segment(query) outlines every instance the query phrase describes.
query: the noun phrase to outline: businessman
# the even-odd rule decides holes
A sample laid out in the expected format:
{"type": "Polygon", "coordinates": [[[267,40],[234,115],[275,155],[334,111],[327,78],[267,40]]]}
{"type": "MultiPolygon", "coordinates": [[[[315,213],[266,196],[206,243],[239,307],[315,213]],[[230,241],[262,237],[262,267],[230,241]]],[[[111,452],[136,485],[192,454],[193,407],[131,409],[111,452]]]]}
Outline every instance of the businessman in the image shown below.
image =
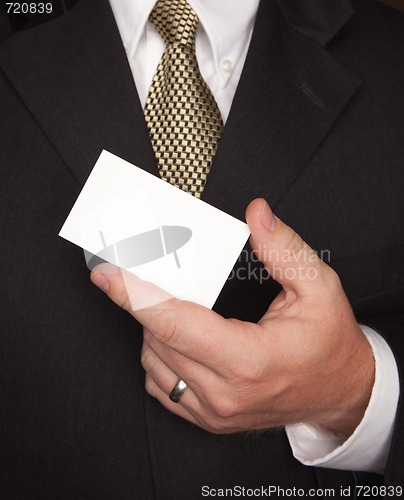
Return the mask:
{"type": "MultiPolygon", "coordinates": [[[[277,0],[254,2],[188,2],[197,15],[195,56],[207,87],[205,101],[215,101],[221,115],[212,127],[218,136],[201,162],[180,176],[176,164],[166,168],[159,152],[153,116],[157,91],[154,75],[166,48],[159,22],[148,20],[155,2],[78,1],[65,3],[67,13],[17,29],[4,14],[0,49],[1,121],[1,343],[2,362],[1,493],[4,498],[103,498],[176,499],[199,498],[208,489],[273,486],[309,490],[333,488],[337,497],[345,487],[353,498],[358,481],[376,481],[398,495],[402,480],[404,426],[398,396],[403,359],[403,142],[404,110],[402,50],[404,46],[403,16],[370,0],[320,2],[277,0]],[[252,233],[250,244],[262,266],[247,247],[212,311],[173,299],[140,311],[123,311],[91,284],[81,251],[56,236],[103,147],[241,219],[246,217],[252,233]],[[264,265],[274,279],[259,280],[264,265]],[[324,250],[329,257],[325,263],[316,256],[324,250]],[[251,278],[241,279],[247,267],[251,278]]],[[[121,307],[128,303],[120,272],[106,267],[94,270],[90,279],[121,307]]],[[[147,293],[148,285],[139,281],[134,293],[147,293]]]]}

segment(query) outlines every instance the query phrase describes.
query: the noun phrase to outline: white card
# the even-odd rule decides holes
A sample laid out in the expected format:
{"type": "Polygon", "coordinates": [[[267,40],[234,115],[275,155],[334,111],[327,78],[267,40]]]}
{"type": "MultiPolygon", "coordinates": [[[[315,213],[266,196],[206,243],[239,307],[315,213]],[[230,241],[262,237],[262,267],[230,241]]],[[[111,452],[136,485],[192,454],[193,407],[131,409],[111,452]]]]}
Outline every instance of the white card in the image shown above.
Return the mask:
{"type": "Polygon", "coordinates": [[[97,256],[127,270],[142,279],[151,282],[177,298],[192,301],[211,308],[215,302],[250,234],[246,224],[112,154],[104,150],[101,154],[62,228],[59,235],[97,256]]]}

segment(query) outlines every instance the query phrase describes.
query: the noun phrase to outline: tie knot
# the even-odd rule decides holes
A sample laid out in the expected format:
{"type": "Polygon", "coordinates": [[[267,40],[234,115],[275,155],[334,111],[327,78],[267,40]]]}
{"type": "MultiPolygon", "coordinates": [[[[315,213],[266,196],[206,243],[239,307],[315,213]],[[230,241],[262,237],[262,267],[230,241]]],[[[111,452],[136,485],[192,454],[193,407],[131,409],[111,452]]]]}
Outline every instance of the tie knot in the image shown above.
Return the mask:
{"type": "Polygon", "coordinates": [[[196,31],[199,21],[197,16],[186,0],[158,0],[155,5],[148,19],[153,23],[157,30],[163,38],[166,45],[177,44],[194,46],[195,42],[196,31]]]}

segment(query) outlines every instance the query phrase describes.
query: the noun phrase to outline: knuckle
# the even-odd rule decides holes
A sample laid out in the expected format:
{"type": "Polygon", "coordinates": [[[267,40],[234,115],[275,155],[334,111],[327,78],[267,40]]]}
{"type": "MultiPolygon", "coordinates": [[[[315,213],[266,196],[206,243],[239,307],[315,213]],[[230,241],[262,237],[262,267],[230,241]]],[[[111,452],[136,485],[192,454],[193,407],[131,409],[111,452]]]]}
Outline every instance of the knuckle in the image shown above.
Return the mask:
{"type": "Polygon", "coordinates": [[[219,395],[214,398],[214,399],[210,401],[211,406],[214,414],[223,419],[227,419],[233,417],[237,414],[238,406],[234,399],[227,396],[219,395]]]}
{"type": "Polygon", "coordinates": [[[267,361],[266,357],[262,356],[262,351],[256,349],[261,349],[267,341],[267,333],[258,325],[254,325],[256,333],[255,338],[260,340],[259,344],[245,344],[241,346],[237,355],[227,363],[223,363],[223,367],[225,371],[226,381],[231,388],[231,392],[234,396],[235,391],[239,392],[260,384],[267,361]]]}
{"type": "Polygon", "coordinates": [[[340,286],[341,284],[341,282],[339,276],[335,270],[328,266],[328,272],[330,276],[330,281],[331,281],[333,285],[340,286]]]}
{"type": "Polygon", "coordinates": [[[152,378],[150,376],[146,375],[145,380],[145,389],[148,394],[153,395],[153,391],[154,385],[152,378]]]}
{"type": "Polygon", "coordinates": [[[227,428],[223,420],[219,417],[215,415],[210,415],[204,419],[204,426],[203,424],[204,429],[213,434],[222,434],[226,433],[226,428],[227,428]]]}
{"type": "Polygon", "coordinates": [[[176,338],[178,333],[177,326],[178,325],[176,316],[172,310],[164,309],[154,314],[149,323],[148,328],[161,342],[165,344],[169,344],[173,342],[176,338]]]}
{"type": "Polygon", "coordinates": [[[233,365],[231,371],[231,375],[233,380],[232,383],[240,388],[244,388],[254,386],[259,383],[262,371],[261,364],[259,359],[255,359],[255,362],[249,361],[243,362],[239,362],[233,365]]]}
{"type": "Polygon", "coordinates": [[[341,289],[342,291],[342,285],[339,276],[336,271],[329,266],[325,264],[325,270],[324,268],[323,278],[326,284],[327,289],[333,294],[338,293],[341,289]]]}
{"type": "Polygon", "coordinates": [[[117,305],[126,311],[131,312],[133,310],[131,300],[129,295],[125,290],[125,292],[121,297],[117,305]]]}
{"type": "Polygon", "coordinates": [[[205,430],[206,430],[212,434],[217,434],[215,435],[223,434],[224,432],[222,425],[215,421],[211,423],[208,423],[204,426],[205,430]]]}
{"type": "Polygon", "coordinates": [[[147,371],[150,367],[150,354],[148,349],[144,346],[143,346],[141,354],[141,364],[144,370],[147,371]]]}
{"type": "Polygon", "coordinates": [[[299,254],[305,246],[305,244],[302,239],[296,232],[291,229],[290,230],[285,238],[285,242],[284,247],[289,256],[295,256],[299,254]]]}

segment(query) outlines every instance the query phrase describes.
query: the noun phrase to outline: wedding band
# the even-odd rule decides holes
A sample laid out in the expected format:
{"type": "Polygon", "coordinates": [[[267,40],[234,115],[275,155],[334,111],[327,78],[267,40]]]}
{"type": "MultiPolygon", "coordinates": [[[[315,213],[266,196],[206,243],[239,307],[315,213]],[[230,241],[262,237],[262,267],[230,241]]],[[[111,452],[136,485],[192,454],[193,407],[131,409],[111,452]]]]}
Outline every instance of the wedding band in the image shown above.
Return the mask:
{"type": "Polygon", "coordinates": [[[174,403],[178,403],[187,387],[187,384],[181,379],[180,378],[177,382],[169,395],[170,400],[174,402],[174,403]]]}

